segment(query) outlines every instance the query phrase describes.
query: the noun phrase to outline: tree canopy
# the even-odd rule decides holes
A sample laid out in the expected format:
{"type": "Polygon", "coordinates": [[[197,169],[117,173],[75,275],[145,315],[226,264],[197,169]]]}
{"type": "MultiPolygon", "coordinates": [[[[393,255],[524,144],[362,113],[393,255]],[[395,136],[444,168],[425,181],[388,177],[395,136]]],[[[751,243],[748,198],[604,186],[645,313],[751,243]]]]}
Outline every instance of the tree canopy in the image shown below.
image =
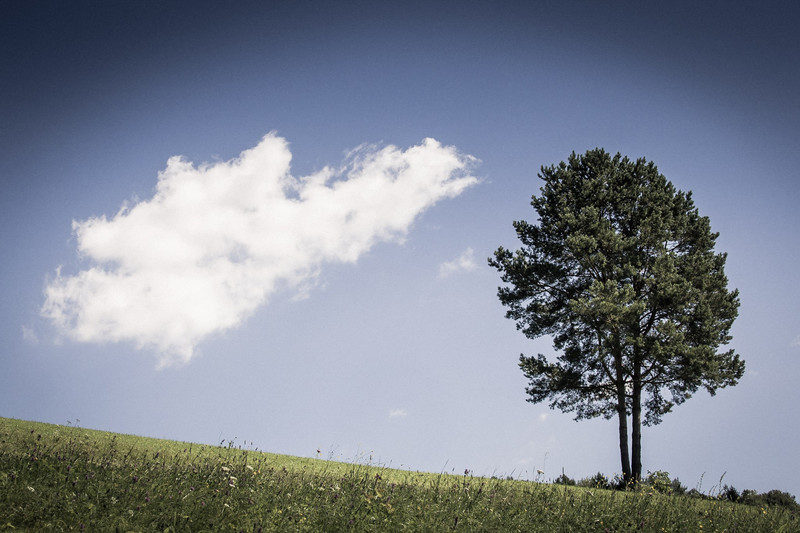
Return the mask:
{"type": "Polygon", "coordinates": [[[719,388],[735,385],[744,373],[744,363],[734,350],[717,351],[731,340],[729,332],[739,310],[738,290],[728,291],[725,270],[726,254],[713,251],[718,234],[712,232],[709,219],[700,215],[689,193],[680,192],[646,159],[631,160],[618,154],[612,156],[600,148],[578,155],[573,152],[566,163],[541,168],[539,176],[544,182],[539,195],[530,202],[538,217],[538,223],[513,222],[522,247],[513,252],[500,246],[488,262],[499,271],[505,285],[498,288],[498,297],[507,310],[506,314],[529,339],[550,335],[558,355],[553,362],[544,355],[520,356],[520,367],[529,381],[526,391],[532,403],[550,401],[550,407],[574,413],[576,420],[601,416],[618,418],[623,476],[629,481],[641,479],[641,426],[658,424],[664,415],[691,397],[702,386],[713,396],[719,388]],[[629,453],[627,417],[631,417],[632,446],[629,453]]]}

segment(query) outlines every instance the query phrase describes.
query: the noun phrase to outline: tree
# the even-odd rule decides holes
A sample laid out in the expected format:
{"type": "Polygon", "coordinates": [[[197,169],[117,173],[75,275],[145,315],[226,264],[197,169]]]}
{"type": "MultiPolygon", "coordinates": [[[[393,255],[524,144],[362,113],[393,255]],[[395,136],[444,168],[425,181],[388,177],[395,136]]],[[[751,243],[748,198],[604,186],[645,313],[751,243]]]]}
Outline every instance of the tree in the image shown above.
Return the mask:
{"type": "Polygon", "coordinates": [[[519,365],[529,381],[526,391],[530,403],[550,401],[550,408],[576,413],[575,421],[601,416],[618,419],[621,465],[625,482],[641,480],[641,427],[658,424],[664,415],[691,397],[701,385],[713,396],[719,388],[735,385],[744,373],[744,363],[733,349],[717,353],[718,348],[730,342],[729,331],[739,311],[738,290],[728,291],[724,269],[726,254],[713,252],[718,233],[712,233],[709,218],[700,216],[690,193],[679,192],[649,161],[610,155],[600,148],[580,156],[573,152],[567,163],[541,168],[542,192],[530,201],[539,218],[538,225],[519,220],[513,223],[523,247],[513,252],[500,246],[488,263],[499,270],[504,285],[498,289],[498,297],[519,330],[531,339],[549,335],[559,356],[551,363],[544,355],[520,357],[519,365]],[[629,448],[628,432],[629,416],[632,441],[629,448]]]}

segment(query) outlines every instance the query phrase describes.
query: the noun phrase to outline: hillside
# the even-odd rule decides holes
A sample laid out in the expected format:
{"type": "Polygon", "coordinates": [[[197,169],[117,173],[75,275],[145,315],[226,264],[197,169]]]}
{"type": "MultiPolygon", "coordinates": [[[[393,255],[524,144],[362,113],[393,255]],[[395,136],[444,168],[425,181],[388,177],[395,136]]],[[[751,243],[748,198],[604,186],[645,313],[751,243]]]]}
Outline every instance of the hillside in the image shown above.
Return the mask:
{"type": "Polygon", "coordinates": [[[100,431],[0,418],[0,530],[5,531],[357,531],[443,531],[620,532],[625,531],[800,532],[797,518],[781,508],[757,508],[725,502],[646,492],[625,493],[500,479],[413,472],[372,466],[284,456],[229,446],[211,446],[109,433],[100,431]]]}

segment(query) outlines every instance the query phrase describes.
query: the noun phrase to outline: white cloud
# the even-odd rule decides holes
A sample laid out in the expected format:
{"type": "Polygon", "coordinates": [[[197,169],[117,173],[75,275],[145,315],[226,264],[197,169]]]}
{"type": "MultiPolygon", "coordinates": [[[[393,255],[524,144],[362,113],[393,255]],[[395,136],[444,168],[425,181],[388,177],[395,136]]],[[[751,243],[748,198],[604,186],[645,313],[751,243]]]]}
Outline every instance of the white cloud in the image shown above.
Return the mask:
{"type": "Polygon", "coordinates": [[[452,261],[442,263],[439,267],[439,276],[443,278],[448,276],[458,271],[470,271],[475,269],[476,266],[473,248],[468,248],[452,261]]]}
{"type": "Polygon", "coordinates": [[[406,410],[407,409],[392,409],[389,413],[389,417],[406,417],[408,414],[406,410]]]}
{"type": "Polygon", "coordinates": [[[800,347],[800,336],[798,336],[792,341],[791,346],[796,347],[800,347]]]}
{"type": "Polygon", "coordinates": [[[92,265],[73,276],[63,276],[59,268],[46,287],[42,315],[50,319],[65,335],[79,342],[133,341],[138,347],[156,349],[161,365],[190,360],[198,343],[211,334],[238,326],[281,287],[295,290],[304,297],[325,263],[354,262],[377,242],[403,240],[416,216],[442,199],[454,197],[478,181],[467,173],[476,160],[430,138],[404,151],[393,146],[360,148],[350,153],[341,168],[326,167],[311,176],[296,178],[290,174],[291,154],[286,140],[271,133],[233,160],[196,166],[180,157],[172,157],[159,175],[154,197],[123,208],[110,219],[103,216],[72,222],[79,252],[92,265]]]}

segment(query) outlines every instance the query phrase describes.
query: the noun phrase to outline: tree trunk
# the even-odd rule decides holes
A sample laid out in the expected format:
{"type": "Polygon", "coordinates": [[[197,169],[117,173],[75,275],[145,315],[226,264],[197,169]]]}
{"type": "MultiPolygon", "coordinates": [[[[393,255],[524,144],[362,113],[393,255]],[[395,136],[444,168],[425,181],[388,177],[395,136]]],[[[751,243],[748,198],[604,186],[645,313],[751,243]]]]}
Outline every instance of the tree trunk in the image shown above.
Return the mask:
{"type": "Polygon", "coordinates": [[[631,482],[632,476],[630,459],[628,445],[628,438],[627,417],[623,395],[621,402],[621,409],[618,404],[619,434],[619,438],[621,465],[623,474],[623,479],[626,484],[631,482]]]}
{"type": "Polygon", "coordinates": [[[631,483],[631,465],[629,451],[628,435],[625,380],[624,371],[622,364],[622,357],[617,338],[616,347],[614,351],[615,375],[617,399],[617,409],[619,425],[619,439],[621,466],[623,475],[623,479],[626,484],[631,483]]]}
{"type": "Polygon", "coordinates": [[[632,473],[629,452],[627,416],[625,389],[625,382],[622,373],[621,364],[618,360],[617,365],[617,407],[619,426],[619,438],[621,465],[623,474],[623,478],[626,484],[630,483],[632,473]]]}
{"type": "Polygon", "coordinates": [[[641,395],[642,389],[640,365],[635,364],[632,397],[632,479],[635,483],[641,481],[642,477],[641,448],[641,395]]]}

